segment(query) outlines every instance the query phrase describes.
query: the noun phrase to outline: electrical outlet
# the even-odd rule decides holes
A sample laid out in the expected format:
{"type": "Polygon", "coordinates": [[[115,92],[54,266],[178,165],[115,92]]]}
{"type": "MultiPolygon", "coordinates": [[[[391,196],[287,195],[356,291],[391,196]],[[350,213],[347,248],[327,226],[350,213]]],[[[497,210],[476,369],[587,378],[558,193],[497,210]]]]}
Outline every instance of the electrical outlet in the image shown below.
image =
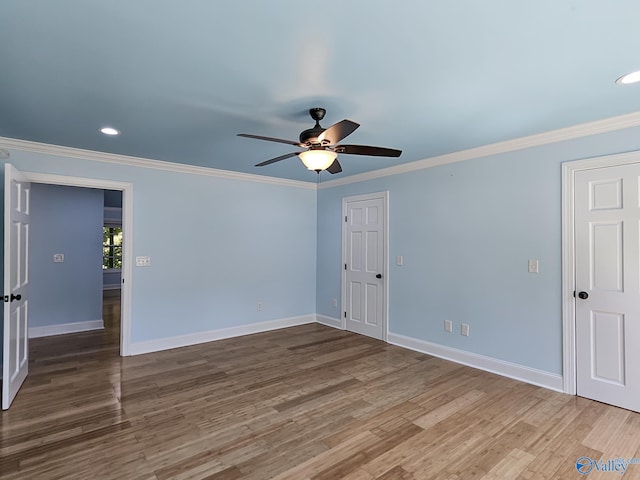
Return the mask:
{"type": "Polygon", "coordinates": [[[539,263],[537,259],[529,259],[528,262],[528,272],[531,273],[538,273],[539,269],[539,263]]]}
{"type": "Polygon", "coordinates": [[[453,322],[450,320],[445,320],[444,323],[444,330],[449,333],[451,333],[453,330],[453,322]]]}
{"type": "Polygon", "coordinates": [[[135,263],[137,267],[147,267],[151,265],[151,260],[149,256],[136,256],[135,259],[135,263]]]}
{"type": "Polygon", "coordinates": [[[465,336],[469,336],[469,324],[463,323],[462,322],[460,331],[461,335],[465,336]]]}
{"type": "Polygon", "coordinates": [[[263,304],[262,302],[258,302],[257,305],[257,311],[259,311],[259,312],[263,310],[263,304]]]}

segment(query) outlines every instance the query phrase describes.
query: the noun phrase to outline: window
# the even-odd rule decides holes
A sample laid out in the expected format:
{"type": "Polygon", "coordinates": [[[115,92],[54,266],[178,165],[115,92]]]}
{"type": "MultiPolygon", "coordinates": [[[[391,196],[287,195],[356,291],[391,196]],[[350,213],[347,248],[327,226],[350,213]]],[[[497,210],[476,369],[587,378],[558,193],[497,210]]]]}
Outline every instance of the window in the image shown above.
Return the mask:
{"type": "Polygon", "coordinates": [[[113,226],[104,226],[103,231],[103,269],[121,269],[122,265],[122,228],[113,226]]]}

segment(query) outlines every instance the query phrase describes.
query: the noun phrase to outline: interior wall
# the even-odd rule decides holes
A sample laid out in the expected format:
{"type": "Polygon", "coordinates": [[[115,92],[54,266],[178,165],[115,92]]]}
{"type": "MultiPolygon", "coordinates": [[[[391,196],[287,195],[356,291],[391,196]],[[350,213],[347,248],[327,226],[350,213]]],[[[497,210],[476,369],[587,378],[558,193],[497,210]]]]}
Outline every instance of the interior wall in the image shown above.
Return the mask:
{"type": "Polygon", "coordinates": [[[103,195],[101,190],[33,183],[31,187],[31,211],[29,248],[30,256],[29,269],[30,281],[29,304],[29,327],[36,327],[102,320],[102,231],[103,195]],[[64,254],[64,262],[54,263],[53,254],[64,254]]]}
{"type": "Polygon", "coordinates": [[[100,162],[12,149],[10,161],[18,170],[128,182],[133,183],[133,256],[150,256],[151,266],[133,268],[132,283],[131,334],[132,343],[142,342],[315,314],[316,191],[306,186],[291,186],[232,178],[226,178],[100,162]],[[262,303],[262,311],[257,310],[257,302],[262,303]]]}
{"type": "Polygon", "coordinates": [[[616,132],[457,163],[347,185],[319,189],[318,199],[317,313],[338,320],[341,312],[332,306],[334,297],[341,306],[342,251],[341,246],[342,215],[341,203],[344,196],[389,190],[390,203],[389,288],[389,332],[556,374],[562,374],[561,224],[561,162],[640,149],[640,128],[616,132]],[[528,259],[539,259],[539,274],[528,273],[528,259]],[[454,333],[445,333],[443,325],[446,319],[454,321],[454,333]],[[462,322],[470,324],[470,336],[459,335],[462,322]],[[401,254],[404,258],[404,266],[396,266],[395,259],[401,254]]]}

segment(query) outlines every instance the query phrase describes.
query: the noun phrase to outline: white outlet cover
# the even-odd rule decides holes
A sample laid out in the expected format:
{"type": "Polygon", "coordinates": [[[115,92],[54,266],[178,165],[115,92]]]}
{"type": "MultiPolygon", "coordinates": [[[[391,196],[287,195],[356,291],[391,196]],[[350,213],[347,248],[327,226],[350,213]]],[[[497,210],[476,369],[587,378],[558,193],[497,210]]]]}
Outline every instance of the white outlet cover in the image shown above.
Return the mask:
{"type": "Polygon", "coordinates": [[[150,257],[146,256],[136,256],[135,259],[135,263],[137,267],[146,267],[151,265],[151,261],[150,257]]]}
{"type": "Polygon", "coordinates": [[[528,262],[528,272],[531,273],[538,273],[539,269],[539,263],[537,259],[529,259],[528,262]]]}
{"type": "Polygon", "coordinates": [[[63,263],[64,261],[64,254],[62,253],[58,253],[53,255],[53,262],[56,263],[63,263]]]}

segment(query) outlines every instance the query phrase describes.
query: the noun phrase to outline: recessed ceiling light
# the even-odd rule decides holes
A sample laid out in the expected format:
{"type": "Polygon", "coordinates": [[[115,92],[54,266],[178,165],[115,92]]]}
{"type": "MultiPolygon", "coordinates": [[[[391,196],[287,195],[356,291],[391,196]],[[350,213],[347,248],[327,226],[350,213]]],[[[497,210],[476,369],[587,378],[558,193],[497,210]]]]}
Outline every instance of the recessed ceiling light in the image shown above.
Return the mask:
{"type": "Polygon", "coordinates": [[[118,130],[111,127],[104,127],[100,130],[103,134],[107,135],[111,135],[113,136],[118,135],[121,133],[118,130]]]}
{"type": "Polygon", "coordinates": [[[635,71],[622,76],[617,79],[616,82],[618,84],[631,84],[635,83],[640,82],[640,71],[635,71]]]}

